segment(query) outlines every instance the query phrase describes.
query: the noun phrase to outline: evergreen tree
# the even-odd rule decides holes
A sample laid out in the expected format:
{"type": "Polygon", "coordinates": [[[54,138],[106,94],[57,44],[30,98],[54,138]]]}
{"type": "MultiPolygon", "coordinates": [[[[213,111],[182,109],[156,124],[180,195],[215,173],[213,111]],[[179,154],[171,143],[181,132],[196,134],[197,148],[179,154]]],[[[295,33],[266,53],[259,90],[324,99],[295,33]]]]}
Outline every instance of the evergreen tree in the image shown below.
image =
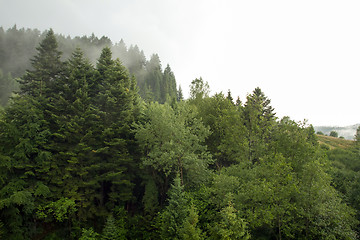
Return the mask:
{"type": "Polygon", "coordinates": [[[81,240],[97,240],[99,235],[98,233],[94,232],[93,228],[89,228],[91,229],[82,229],[82,234],[80,238],[78,239],[81,240]]]}
{"type": "Polygon", "coordinates": [[[179,175],[177,175],[174,180],[168,193],[168,204],[163,211],[160,216],[160,223],[161,239],[182,239],[181,231],[183,224],[189,213],[188,201],[185,194],[179,175]]]}
{"type": "Polygon", "coordinates": [[[271,106],[270,101],[261,90],[260,88],[256,88],[251,95],[247,95],[247,101],[244,108],[245,125],[248,130],[248,155],[249,159],[252,163],[259,161],[260,156],[264,154],[266,150],[272,127],[275,122],[275,115],[274,110],[271,106]]]}
{"type": "Polygon", "coordinates": [[[204,237],[201,230],[197,225],[199,220],[198,219],[199,217],[195,207],[192,203],[189,209],[189,213],[185,220],[184,221],[183,226],[180,232],[182,238],[180,239],[189,240],[199,240],[204,239],[204,237]]]}
{"type": "Polygon", "coordinates": [[[228,93],[226,98],[232,103],[233,103],[233,97],[232,97],[230,89],[229,88],[228,93]]]}
{"type": "Polygon", "coordinates": [[[164,80],[163,78],[163,74],[161,69],[161,65],[159,57],[157,54],[153,54],[150,59],[148,63],[147,61],[146,67],[147,71],[147,75],[145,79],[145,85],[152,90],[154,96],[154,100],[159,102],[163,102],[161,96],[161,89],[163,85],[164,80]]]}
{"type": "Polygon", "coordinates": [[[125,240],[127,239],[125,235],[126,234],[126,230],[123,227],[125,226],[118,226],[118,225],[113,215],[109,215],[106,222],[105,226],[103,230],[102,237],[101,239],[106,240],[125,240]]]}
{"type": "Polygon", "coordinates": [[[179,84],[179,87],[177,93],[177,100],[178,102],[183,100],[183,95],[181,86],[179,84]]]}
{"type": "Polygon", "coordinates": [[[132,185],[131,181],[134,176],[132,169],[134,166],[133,158],[130,154],[133,146],[133,136],[131,128],[136,116],[138,100],[137,90],[135,80],[130,78],[126,70],[118,60],[112,60],[112,54],[110,48],[104,48],[97,64],[97,71],[94,88],[99,90],[98,94],[93,98],[94,104],[99,110],[98,120],[92,134],[96,141],[92,147],[97,158],[101,159],[101,165],[96,171],[101,188],[100,206],[104,207],[107,199],[110,205],[124,203],[132,199],[132,185]]]}
{"type": "Polygon", "coordinates": [[[170,67],[169,64],[168,64],[164,71],[163,76],[163,83],[161,89],[161,102],[163,103],[169,100],[177,99],[177,90],[175,76],[170,67]]]}
{"type": "Polygon", "coordinates": [[[63,68],[63,64],[61,61],[61,53],[58,49],[58,44],[55,37],[54,33],[52,29],[50,29],[45,37],[42,41],[37,49],[38,53],[31,61],[32,66],[34,70],[27,70],[26,74],[20,79],[21,85],[20,89],[21,89],[20,93],[32,96],[39,96],[44,95],[46,98],[52,95],[50,91],[55,89],[53,86],[61,75],[63,68]]]}
{"type": "Polygon", "coordinates": [[[12,77],[10,73],[5,76],[1,70],[0,68],[0,106],[5,106],[8,102],[9,98],[10,98],[14,91],[18,90],[18,84],[14,78],[12,77]]]}
{"type": "Polygon", "coordinates": [[[89,93],[89,86],[88,82],[92,82],[94,77],[94,70],[90,63],[85,59],[81,50],[77,49],[66,63],[63,77],[60,78],[56,87],[59,91],[59,94],[55,96],[52,105],[51,118],[55,124],[52,130],[53,134],[49,147],[57,159],[56,163],[58,167],[49,172],[49,176],[54,182],[56,180],[60,188],[58,192],[59,196],[64,196],[76,200],[78,210],[77,214],[79,219],[85,221],[97,212],[94,205],[94,198],[96,198],[96,189],[92,189],[88,182],[93,182],[93,176],[90,176],[89,168],[97,163],[98,159],[95,158],[91,147],[92,141],[91,137],[92,131],[96,123],[96,117],[97,111],[91,104],[89,93]]]}

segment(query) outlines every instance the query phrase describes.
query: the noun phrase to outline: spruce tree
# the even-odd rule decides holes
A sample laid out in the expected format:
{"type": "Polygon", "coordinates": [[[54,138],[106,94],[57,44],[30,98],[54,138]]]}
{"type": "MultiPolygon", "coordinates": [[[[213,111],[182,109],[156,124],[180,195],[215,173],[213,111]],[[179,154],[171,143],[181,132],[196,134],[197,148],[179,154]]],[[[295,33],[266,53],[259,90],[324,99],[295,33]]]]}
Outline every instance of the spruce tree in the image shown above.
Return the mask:
{"type": "Polygon", "coordinates": [[[125,235],[126,233],[126,229],[125,231],[124,226],[119,226],[119,225],[113,215],[111,215],[113,214],[109,215],[106,221],[106,223],[104,227],[101,239],[104,240],[125,240],[127,239],[125,235]]]}
{"type": "Polygon", "coordinates": [[[179,175],[177,175],[174,180],[168,193],[168,204],[163,211],[160,216],[160,223],[161,239],[182,239],[181,232],[182,227],[183,229],[183,224],[185,220],[189,213],[188,202],[184,190],[183,186],[181,185],[181,181],[179,175]]]}
{"type": "Polygon", "coordinates": [[[133,141],[134,137],[132,132],[131,127],[138,113],[138,97],[135,79],[129,77],[127,70],[122,66],[118,60],[112,60],[112,54],[110,48],[104,48],[98,61],[96,69],[97,72],[94,83],[94,89],[99,89],[98,93],[94,93],[93,103],[99,111],[97,124],[92,134],[97,140],[92,146],[96,156],[101,160],[101,165],[96,171],[98,180],[101,186],[101,190],[100,205],[104,207],[105,201],[109,200],[110,205],[117,204],[122,204],[132,199],[132,183],[134,162],[130,152],[133,151],[133,141]]]}
{"type": "Polygon", "coordinates": [[[148,73],[147,74],[145,83],[148,88],[151,88],[152,92],[153,92],[154,100],[159,102],[163,102],[161,96],[162,87],[164,83],[163,74],[161,69],[161,65],[159,57],[157,54],[153,54],[151,57],[150,61],[147,62],[146,67],[148,73]]]}
{"type": "Polygon", "coordinates": [[[266,150],[268,141],[270,137],[271,130],[275,122],[275,117],[274,108],[270,105],[271,101],[265,95],[260,88],[257,87],[252,94],[247,96],[247,100],[244,109],[245,126],[247,127],[248,133],[248,157],[250,161],[254,163],[259,161],[260,156],[264,154],[266,150]]]}
{"type": "Polygon", "coordinates": [[[50,29],[38,47],[36,48],[38,53],[31,61],[32,69],[27,71],[25,75],[20,79],[21,86],[20,89],[20,93],[33,96],[39,96],[43,95],[46,97],[53,95],[53,87],[56,82],[60,76],[62,72],[63,68],[63,64],[61,61],[61,53],[58,49],[58,44],[52,29],[50,29]]]}

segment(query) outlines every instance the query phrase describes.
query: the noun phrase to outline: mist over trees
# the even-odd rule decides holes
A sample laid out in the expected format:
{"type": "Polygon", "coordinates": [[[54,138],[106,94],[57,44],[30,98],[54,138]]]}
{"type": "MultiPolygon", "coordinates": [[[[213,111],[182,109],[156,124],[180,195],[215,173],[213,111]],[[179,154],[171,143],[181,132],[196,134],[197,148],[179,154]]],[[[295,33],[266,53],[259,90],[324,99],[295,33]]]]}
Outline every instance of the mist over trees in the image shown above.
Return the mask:
{"type": "MultiPolygon", "coordinates": [[[[114,59],[119,58],[122,64],[128,69],[130,76],[134,75],[138,85],[140,96],[147,101],[157,101],[161,103],[178,98],[178,91],[175,76],[168,64],[163,68],[159,56],[154,53],[148,61],[145,56],[144,52],[136,45],[126,46],[125,42],[121,40],[117,43],[113,43],[109,38],[104,36],[99,38],[94,35],[71,38],[57,33],[56,37],[58,44],[58,49],[62,54],[62,60],[68,59],[72,54],[75,49],[80,47],[84,53],[84,55],[92,64],[96,63],[103,48],[108,47],[111,49],[114,59]]],[[[16,79],[24,74],[26,70],[32,68],[30,60],[36,53],[36,47],[45,37],[48,31],[42,32],[36,29],[28,29],[20,28],[19,30],[15,24],[13,27],[5,30],[0,26],[0,85],[5,87],[0,87],[1,101],[0,103],[3,107],[7,102],[7,100],[13,90],[18,90],[16,79]]]]}
{"type": "MultiPolygon", "coordinates": [[[[226,96],[221,92],[210,97],[210,86],[201,78],[191,81],[189,100],[181,100],[181,90],[174,96],[168,92],[176,91],[175,78],[169,66],[162,71],[158,55],[153,55],[149,61],[141,57],[132,65],[127,66],[115,58],[115,49],[139,56],[135,48],[104,46],[93,63],[81,48],[75,48],[71,54],[64,56],[59,37],[50,29],[40,41],[25,73],[19,76],[19,89],[0,113],[0,237],[6,239],[212,239],[358,239],[358,228],[360,216],[359,191],[359,133],[350,148],[340,151],[319,143],[313,127],[305,122],[296,122],[287,117],[278,119],[269,97],[258,87],[242,101],[238,98],[234,103],[230,89],[226,96]],[[138,76],[133,77],[131,71],[138,72],[138,76]],[[141,83],[144,87],[141,96],[141,83]]],[[[93,42],[108,42],[107,38],[98,39],[93,36],[93,42]]]]}

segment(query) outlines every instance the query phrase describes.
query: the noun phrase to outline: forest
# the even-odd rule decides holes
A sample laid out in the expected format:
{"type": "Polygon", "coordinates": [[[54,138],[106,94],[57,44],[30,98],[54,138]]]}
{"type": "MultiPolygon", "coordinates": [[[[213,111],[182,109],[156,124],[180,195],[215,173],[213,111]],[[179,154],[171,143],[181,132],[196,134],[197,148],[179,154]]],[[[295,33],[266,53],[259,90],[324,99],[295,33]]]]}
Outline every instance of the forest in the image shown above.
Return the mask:
{"type": "MultiPolygon", "coordinates": [[[[148,61],[142,57],[140,70],[134,70],[131,64],[115,56],[118,45],[103,46],[94,61],[85,50],[89,45],[76,45],[69,55],[61,48],[64,40],[75,41],[55,34],[51,29],[42,34],[32,30],[19,30],[15,28],[0,32],[1,56],[8,55],[10,47],[3,47],[10,33],[36,33],[32,39],[37,45],[30,61],[12,65],[1,59],[2,79],[9,86],[0,116],[0,239],[22,239],[179,239],[189,240],[212,239],[216,240],[245,239],[279,240],[284,239],[359,239],[360,201],[360,126],[353,141],[338,139],[348,144],[332,145],[333,138],[316,135],[311,123],[293,121],[289,117],[277,118],[271,101],[258,86],[243,100],[233,99],[230,89],[226,94],[219,92],[210,97],[210,86],[201,77],[191,81],[189,99],[183,99],[181,91],[176,88],[175,76],[169,66],[162,70],[159,58],[156,54],[148,61]]],[[[100,39],[92,35],[92,41],[108,41],[104,37],[100,39]]],[[[80,42],[90,40],[85,37],[74,39],[80,42]]],[[[125,50],[127,56],[137,46],[125,50]]]]}
{"type": "MultiPolygon", "coordinates": [[[[146,59],[144,51],[140,50],[137,45],[131,45],[128,48],[123,40],[117,43],[113,44],[109,38],[104,36],[99,38],[94,35],[70,38],[57,33],[56,37],[59,49],[62,53],[61,58],[64,61],[69,58],[76,49],[80,47],[83,51],[84,55],[92,64],[96,64],[102,50],[105,46],[111,48],[114,59],[119,58],[129,72],[130,76],[134,76],[137,82],[140,96],[147,101],[156,101],[163,104],[168,98],[173,99],[182,98],[182,91],[180,86],[177,88],[174,74],[168,64],[163,71],[159,56],[156,54],[152,54],[149,60],[146,59]]],[[[5,106],[12,92],[18,90],[19,86],[15,79],[20,77],[24,74],[26,70],[32,68],[30,59],[36,54],[36,48],[46,35],[46,31],[42,32],[36,29],[26,29],[22,28],[18,29],[16,25],[6,31],[0,26],[0,105],[5,106]]]]}

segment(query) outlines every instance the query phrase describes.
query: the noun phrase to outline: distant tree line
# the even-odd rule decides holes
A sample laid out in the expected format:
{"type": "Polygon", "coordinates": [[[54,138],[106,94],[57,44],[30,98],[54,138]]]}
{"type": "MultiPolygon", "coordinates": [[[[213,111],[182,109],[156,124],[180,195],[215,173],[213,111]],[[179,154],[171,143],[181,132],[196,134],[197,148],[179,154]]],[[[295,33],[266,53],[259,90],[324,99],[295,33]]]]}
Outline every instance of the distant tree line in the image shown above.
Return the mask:
{"type": "MultiPolygon", "coordinates": [[[[93,34],[89,36],[76,37],[72,38],[61,35],[56,35],[59,49],[62,53],[62,60],[68,59],[76,48],[81,47],[85,57],[87,57],[92,64],[96,63],[101,52],[104,47],[109,47],[112,51],[114,59],[119,58],[122,64],[128,69],[130,76],[134,76],[137,81],[140,96],[147,101],[156,101],[163,103],[169,99],[171,100],[175,99],[182,98],[181,86],[177,87],[175,76],[168,64],[163,70],[158,54],[153,54],[149,60],[147,60],[143,51],[136,45],[131,45],[127,47],[123,40],[114,44],[109,38],[104,36],[99,38],[93,34]]],[[[0,27],[0,87],[0,105],[5,106],[9,97],[14,90],[18,90],[18,86],[16,79],[24,74],[27,69],[32,69],[30,58],[36,54],[36,47],[45,37],[48,31],[42,32],[36,29],[26,29],[22,28],[18,29],[16,25],[6,30],[0,27]]]]}
{"type": "Polygon", "coordinates": [[[191,82],[189,99],[178,101],[168,100],[163,103],[141,99],[137,82],[120,60],[114,60],[111,47],[103,47],[94,66],[81,49],[76,49],[67,60],[62,56],[57,38],[51,29],[40,42],[29,68],[19,79],[19,90],[0,114],[0,237],[6,239],[220,239],[357,239],[359,214],[356,181],[349,195],[336,185],[344,177],[354,180],[359,176],[344,175],[333,179],[336,172],[329,166],[331,162],[326,155],[329,150],[319,145],[313,127],[303,122],[296,122],[286,117],[278,119],[268,97],[258,87],[242,101],[238,98],[234,102],[230,90],[226,96],[221,92],[209,97],[209,85],[201,77],[191,82]]]}

